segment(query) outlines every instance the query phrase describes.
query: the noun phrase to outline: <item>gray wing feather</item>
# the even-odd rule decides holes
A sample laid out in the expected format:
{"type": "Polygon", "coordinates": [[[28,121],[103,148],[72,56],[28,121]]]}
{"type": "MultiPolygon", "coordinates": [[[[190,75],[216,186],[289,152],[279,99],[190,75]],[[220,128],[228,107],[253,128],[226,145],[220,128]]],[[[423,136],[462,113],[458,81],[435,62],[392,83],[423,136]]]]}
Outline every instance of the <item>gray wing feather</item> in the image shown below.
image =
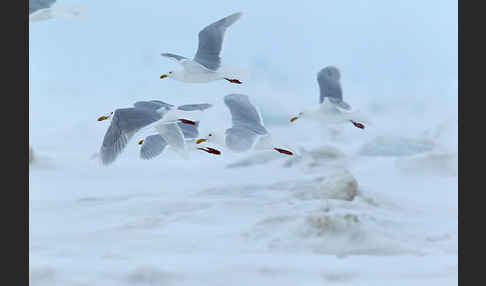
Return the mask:
{"type": "Polygon", "coordinates": [[[239,94],[232,94],[224,96],[224,101],[226,105],[229,109],[232,117],[232,127],[246,128],[256,133],[256,134],[263,135],[268,133],[264,126],[262,124],[262,120],[256,108],[251,104],[247,95],[239,94]]]}
{"type": "Polygon", "coordinates": [[[237,127],[233,127],[226,130],[225,135],[225,144],[231,151],[236,152],[245,152],[251,150],[257,140],[259,135],[252,131],[245,128],[237,127]]]}
{"type": "Polygon", "coordinates": [[[119,109],[115,110],[111,123],[104,137],[100,152],[102,163],[106,165],[113,163],[126,146],[128,142],[138,130],[162,118],[162,116],[154,111],[134,108],[126,108],[124,109],[119,109]]]}
{"type": "Polygon", "coordinates": [[[168,144],[163,138],[161,135],[157,134],[153,135],[151,135],[146,137],[142,146],[140,150],[140,157],[145,160],[151,159],[154,158],[162,153],[168,144]]]}
{"type": "Polygon", "coordinates": [[[350,105],[343,101],[343,94],[341,85],[339,79],[339,69],[332,67],[327,67],[322,69],[317,75],[317,81],[319,85],[320,93],[319,103],[322,104],[326,97],[332,103],[344,109],[350,110],[350,105]]]}
{"type": "Polygon", "coordinates": [[[167,57],[178,62],[185,60],[189,59],[183,56],[178,55],[170,53],[162,53],[161,56],[167,57]]]}
{"type": "Polygon", "coordinates": [[[350,110],[351,108],[351,107],[348,103],[344,102],[346,101],[334,102],[330,99],[331,102],[337,106],[341,108],[346,110],[350,110]]]}
{"type": "Polygon", "coordinates": [[[228,16],[207,26],[199,32],[199,42],[198,49],[193,60],[211,70],[218,70],[221,61],[219,56],[222,48],[222,44],[224,37],[225,32],[227,28],[237,21],[242,15],[242,12],[238,12],[228,16]]]}
{"type": "Polygon", "coordinates": [[[198,137],[199,135],[198,131],[199,121],[195,121],[196,125],[188,124],[180,122],[177,122],[178,125],[183,134],[185,140],[186,139],[193,139],[198,137]]]}
{"type": "Polygon", "coordinates": [[[171,147],[177,151],[180,151],[185,149],[184,135],[183,134],[178,124],[174,123],[167,123],[156,126],[156,128],[159,133],[163,138],[171,147]]]}
{"type": "Polygon", "coordinates": [[[134,103],[134,107],[143,109],[147,109],[155,111],[161,108],[165,108],[168,110],[172,108],[174,106],[173,105],[166,103],[162,101],[156,100],[153,100],[149,101],[138,101],[134,103]]]}
{"type": "Polygon", "coordinates": [[[213,106],[210,104],[188,104],[186,105],[182,105],[177,108],[177,109],[185,111],[191,111],[200,110],[202,111],[211,107],[213,106]]]}
{"type": "MultiPolygon", "coordinates": [[[[140,157],[145,160],[154,158],[162,153],[165,149],[169,143],[159,134],[154,134],[156,135],[151,135],[146,137],[140,151],[140,157]]],[[[177,123],[182,132],[185,139],[193,139],[198,137],[198,129],[199,122],[196,122],[196,125],[186,124],[181,122],[177,123]]],[[[178,144],[182,144],[178,140],[178,144]]],[[[179,132],[175,131],[177,133],[179,132]]],[[[178,136],[175,137],[178,138],[178,136]]]]}
{"type": "Polygon", "coordinates": [[[50,7],[57,1],[55,0],[29,0],[29,15],[41,9],[45,9],[50,7]]]}

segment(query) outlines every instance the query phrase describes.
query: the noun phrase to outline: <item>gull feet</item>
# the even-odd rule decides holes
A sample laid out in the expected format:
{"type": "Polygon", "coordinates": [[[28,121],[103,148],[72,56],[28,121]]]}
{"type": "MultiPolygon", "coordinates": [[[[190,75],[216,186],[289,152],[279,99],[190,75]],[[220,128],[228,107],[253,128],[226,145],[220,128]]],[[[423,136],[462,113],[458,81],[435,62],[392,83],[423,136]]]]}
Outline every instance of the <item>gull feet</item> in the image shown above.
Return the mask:
{"type": "Polygon", "coordinates": [[[365,129],[365,126],[361,123],[356,122],[352,120],[349,121],[356,127],[361,129],[365,129]]]}
{"type": "Polygon", "coordinates": [[[230,83],[241,84],[243,83],[239,80],[237,79],[235,79],[223,78],[226,80],[230,82],[230,83]]]}
{"type": "Polygon", "coordinates": [[[185,124],[196,125],[196,122],[192,121],[193,120],[183,119],[178,119],[179,121],[185,124]]]}
{"type": "Polygon", "coordinates": [[[290,151],[284,149],[278,148],[273,148],[274,150],[280,153],[288,155],[292,155],[294,154],[290,151]]]}
{"type": "Polygon", "coordinates": [[[218,150],[217,150],[213,148],[207,147],[205,148],[198,148],[196,149],[201,150],[211,154],[220,155],[221,155],[221,152],[218,150]]]}

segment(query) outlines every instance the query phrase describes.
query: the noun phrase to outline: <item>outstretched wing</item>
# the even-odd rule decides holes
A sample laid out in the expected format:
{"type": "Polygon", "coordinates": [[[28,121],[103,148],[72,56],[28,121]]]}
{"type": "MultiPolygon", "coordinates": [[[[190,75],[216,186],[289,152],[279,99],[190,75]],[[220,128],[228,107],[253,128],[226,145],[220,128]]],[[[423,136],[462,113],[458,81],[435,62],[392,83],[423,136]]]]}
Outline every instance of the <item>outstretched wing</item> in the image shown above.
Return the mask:
{"type": "Polygon", "coordinates": [[[184,157],[187,157],[185,146],[184,135],[179,127],[178,123],[174,122],[170,122],[168,123],[164,123],[158,124],[155,128],[172,149],[184,157]]]}
{"type": "MultiPolygon", "coordinates": [[[[148,136],[144,139],[143,144],[140,150],[140,157],[145,160],[154,158],[162,153],[169,144],[160,133],[158,134],[148,136]]],[[[196,122],[196,125],[181,123],[183,122],[177,122],[178,126],[182,132],[184,139],[192,139],[197,138],[198,134],[198,128],[199,122],[196,122]]],[[[180,139],[178,131],[171,127],[165,129],[165,127],[162,131],[166,137],[174,137],[175,139],[171,140],[172,144],[179,145],[183,143],[178,140],[180,139]]]]}
{"type": "Polygon", "coordinates": [[[29,15],[41,9],[44,9],[49,8],[57,1],[55,0],[29,0],[29,15]]]}
{"type": "Polygon", "coordinates": [[[164,108],[168,110],[172,108],[174,106],[172,105],[159,100],[151,100],[149,101],[138,101],[134,103],[134,107],[143,109],[147,109],[155,111],[161,108],[164,108]]]}
{"type": "Polygon", "coordinates": [[[343,97],[342,88],[339,79],[340,75],[338,69],[332,66],[321,69],[317,75],[317,81],[319,85],[320,93],[319,103],[322,104],[326,97],[332,103],[344,109],[349,110],[350,108],[349,104],[343,101],[343,97]]]}
{"type": "Polygon", "coordinates": [[[184,105],[178,106],[178,108],[177,109],[185,111],[193,111],[198,110],[202,111],[211,107],[213,106],[210,104],[186,104],[188,105],[184,105]]]}
{"type": "Polygon", "coordinates": [[[154,135],[151,135],[146,137],[140,150],[140,157],[145,160],[152,159],[161,154],[164,150],[168,144],[159,133],[154,135]]]}
{"type": "Polygon", "coordinates": [[[104,137],[100,152],[102,163],[106,165],[113,163],[121,152],[122,152],[133,135],[142,128],[160,119],[162,116],[154,111],[149,111],[144,109],[132,108],[126,108],[124,109],[119,109],[115,110],[111,123],[104,137]]]}
{"type": "Polygon", "coordinates": [[[194,125],[181,122],[177,122],[178,126],[182,132],[183,134],[184,139],[193,139],[197,138],[199,134],[198,131],[199,121],[196,121],[194,125]]]}
{"type": "Polygon", "coordinates": [[[224,37],[225,32],[227,28],[237,21],[242,15],[242,12],[238,12],[228,16],[207,26],[199,32],[199,42],[198,49],[195,55],[194,60],[205,67],[213,71],[218,69],[220,65],[220,53],[222,48],[222,44],[224,37]]]}
{"type": "Polygon", "coordinates": [[[227,148],[234,152],[245,152],[251,150],[260,135],[257,134],[246,128],[237,127],[233,127],[226,130],[225,135],[225,144],[227,148]]]}
{"type": "Polygon", "coordinates": [[[189,59],[183,56],[178,55],[170,53],[162,53],[161,55],[165,57],[169,58],[177,62],[179,62],[179,63],[183,61],[184,61],[189,59]]]}
{"type": "Polygon", "coordinates": [[[255,106],[252,105],[247,95],[239,94],[231,94],[224,97],[224,101],[226,105],[229,109],[232,117],[232,127],[237,128],[245,128],[260,135],[263,135],[268,133],[263,125],[261,117],[255,106]]]}

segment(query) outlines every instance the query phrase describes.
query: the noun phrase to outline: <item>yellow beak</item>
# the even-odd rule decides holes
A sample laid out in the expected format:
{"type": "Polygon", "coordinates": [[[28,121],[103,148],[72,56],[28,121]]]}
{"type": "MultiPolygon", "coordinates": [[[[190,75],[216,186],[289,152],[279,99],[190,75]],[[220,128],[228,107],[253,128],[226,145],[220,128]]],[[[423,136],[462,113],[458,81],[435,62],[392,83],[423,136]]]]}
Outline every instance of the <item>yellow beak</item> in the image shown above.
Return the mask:
{"type": "Polygon", "coordinates": [[[140,140],[138,143],[139,145],[143,144],[144,140],[144,139],[140,140]]]}
{"type": "Polygon", "coordinates": [[[290,122],[293,122],[299,118],[300,117],[292,117],[290,120],[290,122]]]}
{"type": "Polygon", "coordinates": [[[208,141],[205,139],[198,139],[196,142],[196,144],[199,144],[208,141]]]}
{"type": "Polygon", "coordinates": [[[169,76],[166,74],[162,74],[160,77],[160,79],[164,79],[165,78],[169,76]]]}
{"type": "Polygon", "coordinates": [[[98,121],[103,121],[108,119],[112,116],[113,112],[109,112],[111,113],[109,115],[105,115],[101,116],[96,120],[98,121]]]}

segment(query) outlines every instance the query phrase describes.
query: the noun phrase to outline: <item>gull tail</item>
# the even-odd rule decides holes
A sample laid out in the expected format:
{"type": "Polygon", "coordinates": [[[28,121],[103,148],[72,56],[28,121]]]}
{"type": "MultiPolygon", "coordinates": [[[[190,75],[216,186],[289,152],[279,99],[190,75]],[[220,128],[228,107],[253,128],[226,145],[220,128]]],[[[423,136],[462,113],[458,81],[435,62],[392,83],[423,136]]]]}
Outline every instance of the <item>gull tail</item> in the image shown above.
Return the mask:
{"type": "Polygon", "coordinates": [[[250,73],[248,69],[235,67],[231,66],[224,65],[219,68],[219,72],[221,73],[223,78],[227,80],[239,81],[239,83],[245,84],[250,78],[250,73]]]}
{"type": "Polygon", "coordinates": [[[260,137],[255,145],[254,150],[269,150],[273,149],[273,144],[272,140],[271,135],[268,135],[260,137]]]}
{"type": "Polygon", "coordinates": [[[339,107],[346,110],[350,110],[351,108],[351,106],[347,103],[343,101],[340,101],[340,102],[336,104],[339,107]]]}
{"type": "Polygon", "coordinates": [[[331,103],[335,106],[345,110],[350,110],[351,108],[351,106],[347,103],[345,101],[341,100],[334,99],[330,97],[327,97],[330,103],[331,103]]]}
{"type": "Polygon", "coordinates": [[[160,120],[158,121],[163,122],[178,122],[191,121],[193,122],[200,121],[203,115],[201,111],[196,110],[192,111],[183,110],[179,109],[172,109],[160,120]],[[183,121],[179,120],[181,119],[185,119],[183,121]]]}
{"type": "Polygon", "coordinates": [[[358,111],[354,111],[348,112],[344,111],[337,114],[333,114],[333,115],[328,117],[326,121],[327,121],[331,123],[350,122],[357,127],[363,129],[362,127],[368,126],[371,123],[368,117],[362,114],[362,113],[358,111]]]}
{"type": "Polygon", "coordinates": [[[348,119],[352,121],[366,125],[366,126],[371,124],[369,118],[360,112],[358,111],[352,111],[354,112],[349,112],[345,113],[348,119]]]}

